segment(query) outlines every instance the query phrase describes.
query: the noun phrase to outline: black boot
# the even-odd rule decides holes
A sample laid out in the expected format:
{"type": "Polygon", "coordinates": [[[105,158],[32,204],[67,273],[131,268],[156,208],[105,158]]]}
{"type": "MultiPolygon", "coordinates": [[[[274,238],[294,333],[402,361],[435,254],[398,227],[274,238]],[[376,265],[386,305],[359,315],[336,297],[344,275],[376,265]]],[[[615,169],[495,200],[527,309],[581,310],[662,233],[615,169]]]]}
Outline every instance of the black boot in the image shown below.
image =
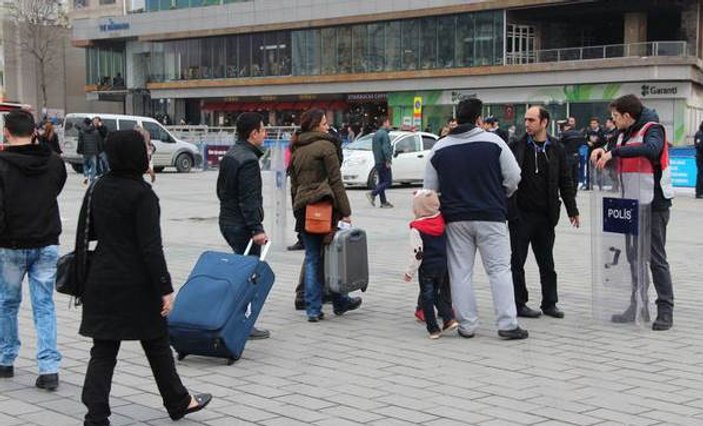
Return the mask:
{"type": "Polygon", "coordinates": [[[665,331],[670,329],[673,325],[673,313],[671,309],[666,309],[658,308],[658,312],[656,320],[652,323],[652,330],[657,331],[665,331]]]}

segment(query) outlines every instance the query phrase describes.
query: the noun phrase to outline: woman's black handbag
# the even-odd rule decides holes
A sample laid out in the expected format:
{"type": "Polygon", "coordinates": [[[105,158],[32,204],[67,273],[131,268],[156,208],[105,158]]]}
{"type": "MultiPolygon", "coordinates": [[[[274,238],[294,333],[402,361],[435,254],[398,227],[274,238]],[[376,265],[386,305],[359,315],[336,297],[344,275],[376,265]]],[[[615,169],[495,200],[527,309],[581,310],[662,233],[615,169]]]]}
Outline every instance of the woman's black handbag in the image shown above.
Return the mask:
{"type": "MultiPolygon", "coordinates": [[[[81,305],[81,298],[83,294],[85,280],[90,263],[92,252],[88,249],[89,243],[92,194],[97,182],[97,179],[88,190],[86,204],[84,225],[82,230],[83,234],[77,236],[74,251],[64,255],[59,258],[57,264],[56,287],[57,292],[71,296],[75,298],[74,302],[76,306],[81,305]]],[[[79,216],[79,224],[82,219],[79,216]]]]}

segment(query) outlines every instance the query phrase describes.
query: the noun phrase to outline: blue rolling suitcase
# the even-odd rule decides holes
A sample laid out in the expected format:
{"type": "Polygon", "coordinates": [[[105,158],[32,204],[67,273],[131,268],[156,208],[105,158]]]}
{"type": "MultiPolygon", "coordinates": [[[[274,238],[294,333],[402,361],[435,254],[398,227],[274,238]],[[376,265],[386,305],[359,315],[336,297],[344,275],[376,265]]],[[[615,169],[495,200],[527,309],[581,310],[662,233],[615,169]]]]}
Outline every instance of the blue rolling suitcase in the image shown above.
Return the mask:
{"type": "Polygon", "coordinates": [[[268,242],[262,252],[262,257],[249,256],[210,251],[204,252],[198,260],[188,279],[178,293],[173,309],[168,318],[170,342],[176,351],[180,361],[188,355],[199,355],[226,358],[229,365],[240,358],[251,330],[262,308],[275,279],[274,273],[264,259],[269,247],[268,242]]]}

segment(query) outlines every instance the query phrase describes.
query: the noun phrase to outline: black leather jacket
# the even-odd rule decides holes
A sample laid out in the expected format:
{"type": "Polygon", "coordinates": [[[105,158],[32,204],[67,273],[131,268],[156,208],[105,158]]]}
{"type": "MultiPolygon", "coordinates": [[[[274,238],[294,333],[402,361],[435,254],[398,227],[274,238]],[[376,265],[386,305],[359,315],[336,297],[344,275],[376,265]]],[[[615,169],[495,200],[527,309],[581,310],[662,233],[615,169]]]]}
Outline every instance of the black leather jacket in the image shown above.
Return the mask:
{"type": "Polygon", "coordinates": [[[220,211],[219,220],[221,224],[240,226],[249,230],[252,236],[264,232],[263,223],[264,216],[263,205],[261,172],[259,162],[259,158],[264,154],[259,148],[246,141],[238,140],[221,161],[217,185],[217,195],[220,201],[220,211]]]}

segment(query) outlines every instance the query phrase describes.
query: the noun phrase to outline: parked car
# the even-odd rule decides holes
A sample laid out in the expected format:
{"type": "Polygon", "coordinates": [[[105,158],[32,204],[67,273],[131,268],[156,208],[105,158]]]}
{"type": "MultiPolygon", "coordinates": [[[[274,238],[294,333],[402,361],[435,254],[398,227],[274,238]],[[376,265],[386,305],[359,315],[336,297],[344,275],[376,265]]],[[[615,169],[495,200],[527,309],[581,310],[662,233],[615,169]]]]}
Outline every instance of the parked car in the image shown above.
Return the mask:
{"type": "MultiPolygon", "coordinates": [[[[389,135],[393,149],[392,175],[394,184],[399,183],[403,184],[418,183],[423,181],[426,163],[429,152],[439,138],[433,134],[424,132],[390,131],[389,135]]],[[[378,181],[378,176],[374,166],[374,159],[372,149],[373,133],[361,137],[355,141],[346,145],[343,150],[344,160],[341,168],[344,185],[362,185],[373,189],[378,181]]]]}
{"type": "Polygon", "coordinates": [[[81,173],[83,169],[83,157],[76,152],[79,130],[82,126],[85,118],[91,119],[95,116],[99,116],[109,131],[134,129],[138,125],[148,131],[155,148],[152,158],[155,172],[161,172],[166,167],[175,167],[178,172],[189,172],[193,166],[199,166],[202,161],[202,156],[197,147],[193,144],[177,139],[155,119],[147,117],[110,114],[78,113],[70,113],[65,116],[62,146],[64,160],[69,163],[76,172],[81,173]]]}

